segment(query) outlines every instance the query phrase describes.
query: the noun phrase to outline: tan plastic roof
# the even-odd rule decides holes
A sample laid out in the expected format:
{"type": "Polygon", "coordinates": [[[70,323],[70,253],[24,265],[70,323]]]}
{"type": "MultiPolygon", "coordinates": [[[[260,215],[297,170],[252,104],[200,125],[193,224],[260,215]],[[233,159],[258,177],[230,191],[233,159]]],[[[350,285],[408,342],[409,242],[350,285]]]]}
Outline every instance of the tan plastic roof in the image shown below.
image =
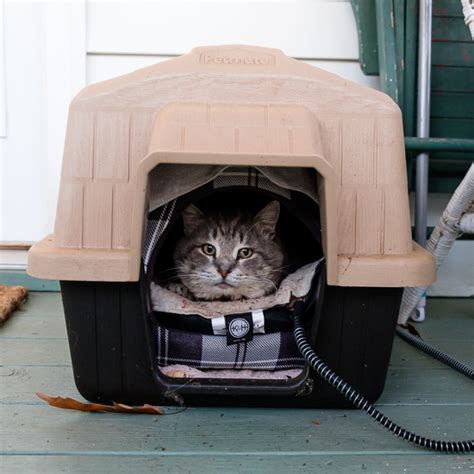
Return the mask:
{"type": "Polygon", "coordinates": [[[388,96],[287,57],[277,50],[242,46],[195,48],[189,55],[149,67],[121,77],[87,87],[71,102],[54,235],[35,245],[30,253],[28,271],[34,276],[67,280],[133,281],[138,279],[143,231],[148,173],[160,163],[179,163],[314,167],[319,173],[318,186],[323,224],[323,241],[328,264],[328,279],[331,284],[350,286],[415,286],[431,283],[435,277],[432,257],[412,242],[411,235],[402,124],[400,110],[388,96]]]}

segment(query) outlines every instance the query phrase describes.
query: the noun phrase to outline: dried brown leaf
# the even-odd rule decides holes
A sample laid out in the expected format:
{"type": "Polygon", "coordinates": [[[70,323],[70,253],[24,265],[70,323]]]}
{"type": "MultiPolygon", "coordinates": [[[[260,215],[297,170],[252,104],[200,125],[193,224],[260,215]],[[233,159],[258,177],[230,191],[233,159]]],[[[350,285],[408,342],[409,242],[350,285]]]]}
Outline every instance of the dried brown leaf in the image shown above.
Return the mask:
{"type": "Polygon", "coordinates": [[[159,408],[145,403],[143,406],[133,407],[123,404],[113,402],[113,406],[95,403],[86,403],[67,397],[58,396],[54,397],[36,391],[36,395],[50,405],[58,408],[75,410],[87,412],[96,412],[103,411],[107,412],[124,413],[153,414],[163,415],[163,411],[159,408]]]}

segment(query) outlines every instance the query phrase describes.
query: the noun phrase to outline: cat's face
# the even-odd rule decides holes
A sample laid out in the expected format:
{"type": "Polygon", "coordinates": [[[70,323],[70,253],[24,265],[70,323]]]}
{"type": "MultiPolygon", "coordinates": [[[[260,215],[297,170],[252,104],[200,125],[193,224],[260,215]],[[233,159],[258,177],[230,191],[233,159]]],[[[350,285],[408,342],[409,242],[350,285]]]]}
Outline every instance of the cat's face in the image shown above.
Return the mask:
{"type": "Polygon", "coordinates": [[[194,204],[187,207],[183,214],[184,236],[177,245],[174,256],[178,277],[197,299],[208,300],[232,300],[244,298],[257,298],[274,292],[281,281],[285,257],[281,245],[275,237],[275,228],[279,217],[280,205],[274,200],[254,217],[248,217],[239,212],[226,216],[205,216],[194,204]]]}

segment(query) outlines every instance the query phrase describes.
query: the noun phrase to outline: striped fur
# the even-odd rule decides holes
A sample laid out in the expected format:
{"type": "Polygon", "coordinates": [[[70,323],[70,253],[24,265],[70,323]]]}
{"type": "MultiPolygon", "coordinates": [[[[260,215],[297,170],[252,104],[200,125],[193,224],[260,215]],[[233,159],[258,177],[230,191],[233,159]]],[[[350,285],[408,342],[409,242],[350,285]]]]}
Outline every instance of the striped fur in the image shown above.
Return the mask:
{"type": "Polygon", "coordinates": [[[255,216],[249,216],[239,211],[205,215],[193,204],[183,211],[184,236],[177,244],[174,255],[175,266],[181,284],[173,284],[168,287],[172,290],[197,300],[231,300],[256,298],[270,294],[276,290],[285,272],[285,253],[275,232],[281,206],[274,200],[255,216]],[[251,249],[251,256],[247,258],[238,255],[242,248],[251,249]],[[206,255],[202,247],[209,243],[213,249],[214,255],[206,255]]]}

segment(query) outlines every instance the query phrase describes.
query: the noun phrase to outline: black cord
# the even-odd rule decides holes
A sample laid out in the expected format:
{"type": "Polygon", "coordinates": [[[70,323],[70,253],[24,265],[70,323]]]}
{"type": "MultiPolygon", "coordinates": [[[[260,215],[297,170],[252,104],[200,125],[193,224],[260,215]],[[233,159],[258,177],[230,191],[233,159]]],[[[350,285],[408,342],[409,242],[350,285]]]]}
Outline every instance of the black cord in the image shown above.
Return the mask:
{"type": "Polygon", "coordinates": [[[431,346],[425,342],[420,337],[410,333],[408,329],[401,326],[397,326],[396,332],[398,336],[410,344],[434,358],[438,360],[474,381],[474,369],[463,363],[455,359],[449,355],[431,346]]]}
{"type": "Polygon", "coordinates": [[[302,320],[302,312],[305,305],[297,303],[294,307],[294,334],[297,345],[300,351],[308,363],[317,373],[320,376],[345,397],[355,406],[365,411],[380,424],[399,437],[419,446],[438,451],[454,452],[458,453],[463,452],[469,452],[474,450],[474,440],[460,441],[441,441],[429,439],[410,432],[394,423],[379,411],[363,396],[359,393],[339,376],[319,358],[308,343],[304,330],[302,320]]]}

